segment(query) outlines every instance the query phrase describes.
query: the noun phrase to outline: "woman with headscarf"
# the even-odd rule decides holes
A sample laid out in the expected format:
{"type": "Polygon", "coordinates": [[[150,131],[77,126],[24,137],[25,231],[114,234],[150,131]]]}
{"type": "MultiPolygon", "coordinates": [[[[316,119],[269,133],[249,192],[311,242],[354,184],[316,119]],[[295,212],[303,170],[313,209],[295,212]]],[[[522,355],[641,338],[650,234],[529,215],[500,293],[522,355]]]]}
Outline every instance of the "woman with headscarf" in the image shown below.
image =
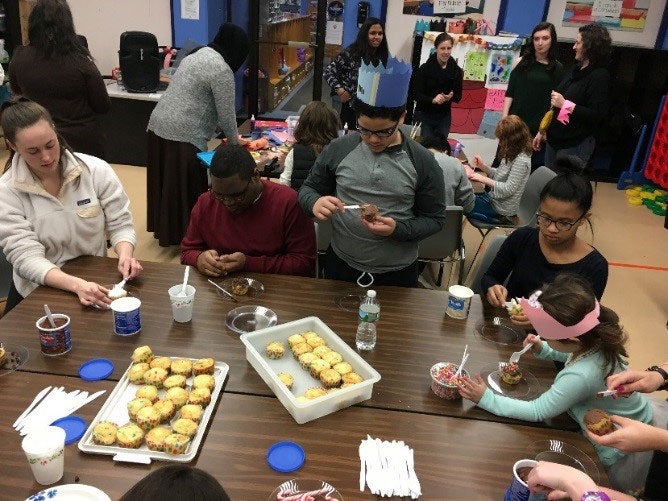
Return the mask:
{"type": "Polygon", "coordinates": [[[207,171],[197,159],[196,154],[207,149],[207,141],[222,131],[230,143],[238,143],[235,103],[235,86],[234,73],[241,67],[249,51],[250,43],[247,35],[241,28],[229,23],[223,23],[211,43],[184,58],[166,90],[151,115],[148,126],[147,213],[147,231],[153,231],[161,246],[180,244],[188,222],[191,210],[200,194],[208,189],[207,171]]]}

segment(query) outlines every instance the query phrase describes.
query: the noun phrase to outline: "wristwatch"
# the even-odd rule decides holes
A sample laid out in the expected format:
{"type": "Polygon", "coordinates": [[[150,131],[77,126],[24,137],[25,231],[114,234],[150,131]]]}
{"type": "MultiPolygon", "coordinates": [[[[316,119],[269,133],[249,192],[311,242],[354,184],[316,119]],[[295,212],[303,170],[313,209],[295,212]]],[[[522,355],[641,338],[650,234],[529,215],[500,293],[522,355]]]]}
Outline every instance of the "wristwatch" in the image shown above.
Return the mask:
{"type": "Polygon", "coordinates": [[[664,390],[668,389],[668,372],[662,368],[658,366],[654,365],[646,369],[646,371],[653,371],[658,373],[663,377],[664,381],[662,385],[657,389],[660,390],[664,390]]]}
{"type": "Polygon", "coordinates": [[[611,501],[610,497],[606,493],[602,491],[589,491],[583,493],[581,497],[581,501],[611,501]]]}

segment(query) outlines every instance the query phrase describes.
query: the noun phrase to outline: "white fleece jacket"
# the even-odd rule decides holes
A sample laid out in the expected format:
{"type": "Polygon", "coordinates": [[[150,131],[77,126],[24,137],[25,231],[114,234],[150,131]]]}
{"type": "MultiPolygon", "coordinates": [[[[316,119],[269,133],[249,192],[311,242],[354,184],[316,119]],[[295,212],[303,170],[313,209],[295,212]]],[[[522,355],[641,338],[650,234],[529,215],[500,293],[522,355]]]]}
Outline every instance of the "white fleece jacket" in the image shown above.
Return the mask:
{"type": "Polygon", "coordinates": [[[66,152],[63,156],[64,168],[64,183],[57,197],[50,195],[43,187],[40,181],[32,174],[24,160],[18,155],[14,156],[11,167],[0,179],[0,244],[8,260],[13,266],[13,279],[18,292],[25,297],[40,284],[44,284],[45,275],[53,268],[60,267],[69,260],[84,255],[107,256],[106,240],[108,235],[113,247],[122,240],[136,245],[136,236],[129,207],[129,200],[117,176],[108,163],[98,158],[83,154],[66,152]]]}

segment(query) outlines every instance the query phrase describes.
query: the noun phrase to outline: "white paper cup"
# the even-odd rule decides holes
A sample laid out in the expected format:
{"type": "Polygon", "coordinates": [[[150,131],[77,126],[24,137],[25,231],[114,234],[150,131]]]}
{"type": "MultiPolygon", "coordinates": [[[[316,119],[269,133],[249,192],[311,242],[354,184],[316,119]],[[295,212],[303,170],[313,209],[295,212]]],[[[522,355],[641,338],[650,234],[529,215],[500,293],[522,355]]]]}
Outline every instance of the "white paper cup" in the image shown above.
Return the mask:
{"type": "Polygon", "coordinates": [[[64,429],[54,426],[46,426],[35,429],[26,435],[22,441],[22,448],[27,458],[36,481],[40,484],[45,485],[49,485],[58,481],[62,478],[64,470],[64,445],[66,434],[64,429]]]}
{"type": "Polygon", "coordinates": [[[195,293],[196,291],[195,287],[187,284],[184,296],[179,296],[182,286],[182,284],[171,286],[168,291],[172,308],[174,321],[181,323],[186,323],[191,321],[192,317],[195,293]]]}
{"type": "Polygon", "coordinates": [[[465,319],[468,315],[471,297],[473,296],[474,292],[467,287],[460,285],[453,285],[448,288],[448,303],[446,309],[446,314],[452,318],[461,319],[465,319]]]}

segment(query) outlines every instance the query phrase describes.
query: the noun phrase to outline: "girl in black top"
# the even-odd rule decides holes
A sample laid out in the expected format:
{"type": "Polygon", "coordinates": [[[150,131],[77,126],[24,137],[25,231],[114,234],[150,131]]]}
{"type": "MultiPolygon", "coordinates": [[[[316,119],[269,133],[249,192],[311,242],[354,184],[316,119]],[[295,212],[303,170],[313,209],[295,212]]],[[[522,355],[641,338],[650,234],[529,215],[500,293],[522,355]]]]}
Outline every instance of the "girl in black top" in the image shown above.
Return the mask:
{"type": "Polygon", "coordinates": [[[451,103],[461,101],[462,91],[463,72],[451,55],[453,44],[453,39],[448,33],[440,33],[436,38],[434,43],[435,51],[428,59],[415,73],[413,83],[414,96],[417,103],[414,122],[421,122],[421,137],[427,137],[439,132],[447,138],[450,130],[451,122],[451,103]]]}
{"type": "Polygon", "coordinates": [[[280,178],[280,182],[289,186],[298,191],[304,181],[308,175],[317,157],[325,146],[338,137],[338,133],[341,126],[338,116],[330,106],[321,101],[311,101],[303,110],[294,131],[295,144],[284,160],[284,168],[280,178]]]}
{"type": "MultiPolygon", "coordinates": [[[[598,299],[602,296],[608,279],[608,263],[596,249],[577,236],[578,228],[590,220],[593,194],[589,181],[574,172],[581,169],[581,163],[576,157],[564,157],[557,160],[557,167],[566,172],[550,180],[542,191],[537,216],[537,228],[524,227],[516,230],[505,240],[493,262],[481,279],[482,288],[491,306],[503,307],[505,302],[516,297],[527,297],[545,283],[551,282],[559,273],[568,272],[583,276],[591,284],[598,299]]],[[[510,317],[517,324],[530,325],[524,314],[510,317]]]]}

